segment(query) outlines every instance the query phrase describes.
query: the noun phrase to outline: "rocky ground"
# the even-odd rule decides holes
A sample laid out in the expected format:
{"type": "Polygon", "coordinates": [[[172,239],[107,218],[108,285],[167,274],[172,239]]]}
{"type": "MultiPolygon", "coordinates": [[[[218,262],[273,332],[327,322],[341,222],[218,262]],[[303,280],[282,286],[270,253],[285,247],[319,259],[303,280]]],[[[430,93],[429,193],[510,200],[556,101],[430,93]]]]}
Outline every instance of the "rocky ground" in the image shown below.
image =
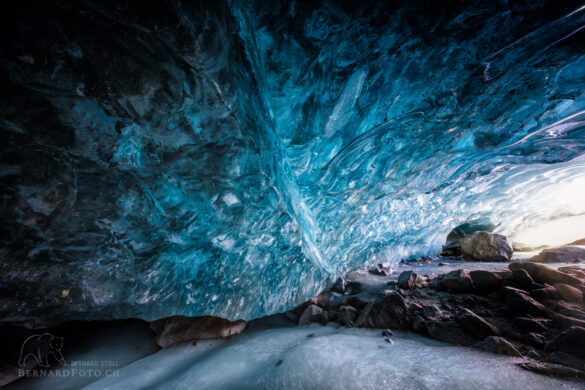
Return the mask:
{"type": "MultiPolygon", "coordinates": [[[[405,261],[396,269],[383,265],[350,272],[325,291],[290,311],[249,322],[227,320],[210,316],[191,318],[175,316],[148,323],[140,320],[115,321],[110,323],[82,322],[45,330],[53,334],[67,334],[67,344],[80,349],[95,348],[94,336],[111,328],[114,335],[120,326],[138,330],[142,337],[137,345],[149,344],[149,349],[127,356],[129,362],[168,347],[189,341],[195,345],[202,340],[230,337],[247,329],[253,330],[300,326],[315,323],[325,324],[337,323],[339,327],[380,329],[380,338],[393,345],[393,330],[411,331],[429,338],[455,345],[470,347],[494,353],[522,358],[517,364],[523,369],[545,375],[585,381],[585,248],[579,244],[546,250],[527,260],[512,259],[513,250],[505,237],[489,233],[464,233],[443,250],[442,255],[405,261]]],[[[3,385],[16,379],[18,342],[26,336],[41,331],[3,326],[3,337],[14,344],[14,352],[4,351],[6,363],[0,367],[3,385]]],[[[75,352],[65,351],[66,357],[75,352]]]]}

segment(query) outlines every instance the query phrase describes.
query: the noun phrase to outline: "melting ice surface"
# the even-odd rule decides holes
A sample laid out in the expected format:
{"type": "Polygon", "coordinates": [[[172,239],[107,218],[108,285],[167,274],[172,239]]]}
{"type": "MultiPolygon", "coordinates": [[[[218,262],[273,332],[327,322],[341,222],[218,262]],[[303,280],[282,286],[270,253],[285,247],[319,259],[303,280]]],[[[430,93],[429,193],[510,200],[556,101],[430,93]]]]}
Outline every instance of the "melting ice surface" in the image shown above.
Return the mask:
{"type": "MultiPolygon", "coordinates": [[[[25,388],[29,390],[51,388],[58,384],[65,388],[104,389],[355,389],[436,389],[440,388],[459,389],[503,389],[518,388],[541,389],[583,389],[585,385],[581,382],[554,379],[523,370],[515,365],[523,358],[505,357],[468,348],[449,345],[409,333],[399,331],[392,337],[394,344],[386,343],[378,330],[352,329],[318,326],[272,329],[247,333],[226,342],[217,340],[201,341],[195,347],[190,342],[163,350],[121,368],[118,375],[97,380],[89,378],[77,378],[77,384],[72,379],[43,378],[14,384],[13,389],[25,388]]],[[[92,361],[91,351],[81,359],[92,361]]],[[[117,354],[127,347],[119,346],[117,354]]]]}
{"type": "Polygon", "coordinates": [[[106,2],[71,3],[68,7],[40,1],[7,9],[2,50],[2,158],[3,196],[2,281],[15,295],[2,301],[1,314],[16,321],[39,316],[54,322],[74,318],[138,317],[152,319],[175,314],[251,318],[288,309],[312,295],[343,272],[365,264],[436,252],[450,228],[472,217],[489,217],[501,232],[516,238],[544,223],[585,213],[585,49],[584,39],[585,11],[578,2],[471,2],[454,6],[403,2],[360,1],[356,4],[241,1],[114,7],[106,2]]]}

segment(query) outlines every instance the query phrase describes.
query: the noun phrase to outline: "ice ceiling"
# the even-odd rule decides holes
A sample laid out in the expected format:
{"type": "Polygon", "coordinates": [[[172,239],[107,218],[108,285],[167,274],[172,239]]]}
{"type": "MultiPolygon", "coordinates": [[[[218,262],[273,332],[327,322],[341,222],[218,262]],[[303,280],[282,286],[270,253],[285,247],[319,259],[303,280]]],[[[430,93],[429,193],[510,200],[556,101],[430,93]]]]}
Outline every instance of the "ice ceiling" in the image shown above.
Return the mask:
{"type": "MultiPolygon", "coordinates": [[[[479,1],[425,2],[399,1],[319,2],[213,1],[110,2],[85,0],[29,1],[6,0],[1,3],[0,109],[2,198],[1,315],[6,321],[58,322],[73,318],[163,317],[174,314],[251,318],[284,310],[309,297],[346,270],[370,262],[395,261],[403,257],[437,253],[449,229],[470,218],[489,217],[501,232],[521,239],[544,224],[578,218],[585,213],[585,8],[576,1],[479,1]]],[[[567,241],[585,236],[582,224],[567,230],[567,241]]]]}

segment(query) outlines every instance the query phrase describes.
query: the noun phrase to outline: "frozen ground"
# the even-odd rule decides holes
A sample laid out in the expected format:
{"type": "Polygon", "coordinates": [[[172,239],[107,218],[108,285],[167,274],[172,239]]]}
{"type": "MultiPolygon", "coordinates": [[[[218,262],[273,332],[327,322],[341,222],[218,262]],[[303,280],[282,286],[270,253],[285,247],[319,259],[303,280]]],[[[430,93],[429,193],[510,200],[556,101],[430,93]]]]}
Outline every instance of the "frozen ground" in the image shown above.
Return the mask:
{"type": "MultiPolygon", "coordinates": [[[[378,330],[339,328],[333,325],[312,325],[301,327],[272,329],[253,331],[224,342],[216,341],[183,344],[163,350],[121,368],[118,376],[106,377],[87,385],[84,389],[198,389],[432,389],[585,389],[585,383],[559,380],[524,371],[514,364],[523,360],[482,352],[474,349],[454,346],[431,340],[407,332],[395,332],[392,344],[386,343],[378,330]]],[[[27,390],[58,388],[46,379],[27,382],[27,390]]],[[[92,352],[87,352],[86,359],[93,359],[92,352]]],[[[123,353],[122,347],[115,353],[123,353]]]]}

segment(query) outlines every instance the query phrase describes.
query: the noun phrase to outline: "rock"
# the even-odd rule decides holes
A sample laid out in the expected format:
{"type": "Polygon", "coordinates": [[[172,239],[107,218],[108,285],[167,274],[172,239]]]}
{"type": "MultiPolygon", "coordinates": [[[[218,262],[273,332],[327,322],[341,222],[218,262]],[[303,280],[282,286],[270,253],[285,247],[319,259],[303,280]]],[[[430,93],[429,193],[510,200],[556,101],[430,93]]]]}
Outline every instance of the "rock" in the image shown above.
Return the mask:
{"type": "Polygon", "coordinates": [[[558,268],[558,271],[563,272],[576,277],[580,279],[584,282],[585,282],[585,270],[582,268],[578,266],[564,266],[566,267],[562,267],[558,268]]]}
{"type": "Polygon", "coordinates": [[[433,304],[434,305],[423,305],[421,308],[421,312],[422,316],[426,319],[433,320],[441,319],[443,316],[443,314],[439,307],[433,304]]]}
{"type": "Polygon", "coordinates": [[[585,328],[576,326],[570,328],[556,337],[556,338],[546,345],[545,351],[548,352],[557,351],[567,353],[581,359],[585,359],[585,328]]]}
{"type": "Polygon", "coordinates": [[[536,263],[572,263],[585,262],[585,248],[581,248],[573,246],[563,246],[565,247],[553,248],[544,250],[537,255],[529,259],[528,261],[536,263]]]}
{"type": "Polygon", "coordinates": [[[398,284],[400,288],[405,289],[411,289],[415,287],[416,286],[417,278],[418,276],[416,272],[412,271],[403,271],[398,278],[398,284]]]}
{"type": "Polygon", "coordinates": [[[309,303],[314,304],[324,309],[326,308],[335,309],[341,305],[344,301],[344,296],[340,293],[332,291],[327,290],[314,297],[309,300],[309,303]]]}
{"type": "Polygon", "coordinates": [[[583,302],[583,294],[580,290],[576,288],[563,283],[555,283],[554,287],[556,291],[565,301],[572,302],[583,302]]]}
{"type": "Polygon", "coordinates": [[[323,311],[323,312],[320,318],[320,321],[319,321],[321,325],[325,325],[329,322],[329,318],[328,313],[327,311],[323,311]]]}
{"type": "Polygon", "coordinates": [[[392,274],[393,270],[392,268],[384,264],[377,264],[375,267],[368,269],[368,272],[372,274],[377,275],[388,276],[392,274]]]}
{"type": "Polygon", "coordinates": [[[519,269],[526,270],[535,281],[539,283],[546,283],[552,285],[556,283],[563,283],[571,285],[580,285],[582,280],[566,273],[554,269],[545,265],[531,262],[519,262],[510,264],[508,268],[512,271],[519,269]]]}
{"type": "Polygon", "coordinates": [[[559,364],[573,368],[581,370],[585,369],[585,364],[583,360],[579,359],[572,355],[562,352],[556,351],[547,355],[546,361],[552,363],[559,364]]]}
{"type": "Polygon", "coordinates": [[[383,340],[386,342],[390,344],[393,344],[393,340],[388,337],[387,337],[383,340]]]}
{"type": "Polygon", "coordinates": [[[474,292],[480,294],[487,294],[496,291],[502,288],[503,282],[502,278],[498,275],[492,272],[479,270],[469,272],[470,277],[474,288],[474,292]]]}
{"type": "Polygon", "coordinates": [[[509,261],[514,253],[511,245],[505,236],[499,234],[495,234],[481,231],[473,233],[473,235],[466,237],[461,240],[461,250],[462,254],[465,259],[481,261],[509,261]]]}
{"type": "Polygon", "coordinates": [[[337,318],[338,322],[348,327],[351,327],[358,316],[358,310],[354,307],[347,305],[339,307],[337,314],[337,318]]]}
{"type": "Polygon", "coordinates": [[[294,310],[290,310],[285,313],[286,318],[290,320],[292,322],[297,323],[299,319],[299,317],[295,311],[294,310]]]}
{"type": "Polygon", "coordinates": [[[361,293],[363,288],[362,283],[354,281],[350,281],[352,282],[346,282],[345,289],[345,294],[351,295],[355,295],[361,293]]]}
{"type": "Polygon", "coordinates": [[[384,329],[386,330],[382,331],[382,336],[385,337],[393,336],[394,335],[392,331],[389,329],[384,329]]]}
{"type": "Polygon", "coordinates": [[[412,323],[412,328],[417,332],[425,334],[426,333],[425,321],[423,317],[419,315],[416,315],[412,323]]]}
{"type": "Polygon", "coordinates": [[[358,310],[362,310],[370,301],[370,298],[365,296],[359,295],[355,295],[350,297],[346,300],[347,305],[352,306],[358,309],[358,310]]]}
{"type": "Polygon", "coordinates": [[[407,309],[406,304],[402,296],[395,292],[390,294],[389,294],[381,301],[374,303],[365,321],[364,326],[372,328],[406,329],[407,327],[406,317],[407,313],[407,309]]]}
{"type": "Polygon", "coordinates": [[[473,345],[475,347],[481,350],[498,354],[521,357],[521,354],[509,341],[502,337],[494,336],[489,336],[484,340],[473,345]]]}
{"type": "Polygon", "coordinates": [[[323,309],[318,306],[314,304],[310,304],[304,311],[301,316],[299,320],[298,325],[304,325],[315,322],[319,322],[323,313],[323,309]]]}
{"type": "Polygon", "coordinates": [[[564,378],[568,378],[585,379],[585,372],[580,370],[575,369],[556,364],[540,362],[525,362],[521,363],[517,363],[518,366],[526,370],[549,376],[564,378]]]}
{"type": "Polygon", "coordinates": [[[456,322],[452,321],[444,322],[431,320],[427,320],[425,323],[425,327],[430,337],[437,340],[457,345],[469,346],[473,345],[476,341],[464,332],[461,329],[456,322]]]}
{"type": "Polygon", "coordinates": [[[340,277],[341,278],[338,278],[334,285],[331,288],[331,290],[343,294],[345,293],[346,283],[345,279],[340,277]]]}
{"type": "Polygon", "coordinates": [[[191,340],[208,339],[228,337],[241,332],[246,328],[247,322],[242,320],[232,321],[218,317],[209,316],[193,317],[174,316],[157,320],[150,323],[151,329],[156,333],[155,342],[163,348],[176,343],[191,340]]]}
{"type": "Polygon", "coordinates": [[[530,293],[531,296],[539,301],[552,300],[557,300],[561,298],[560,294],[559,294],[555,288],[550,286],[546,286],[546,287],[540,289],[532,290],[530,293]]]}
{"type": "Polygon", "coordinates": [[[438,282],[437,288],[445,290],[449,290],[458,293],[471,292],[473,285],[470,277],[464,270],[460,269],[458,270],[452,271],[443,276],[438,282]]]}
{"type": "Polygon", "coordinates": [[[522,342],[529,345],[533,346],[537,348],[543,348],[546,342],[546,338],[544,335],[536,333],[531,332],[531,333],[524,334],[522,337],[522,342]]]}
{"type": "Polygon", "coordinates": [[[540,332],[544,332],[547,331],[551,321],[547,319],[537,318],[519,317],[515,317],[514,322],[521,328],[525,330],[540,332]]]}
{"type": "Polygon", "coordinates": [[[512,283],[522,289],[527,290],[531,288],[531,287],[534,283],[534,281],[527,271],[523,269],[517,269],[513,271],[512,272],[512,283]]]}
{"type": "Polygon", "coordinates": [[[581,327],[585,328],[585,321],[581,320],[568,316],[561,314],[555,313],[551,316],[553,324],[556,328],[564,330],[573,327],[581,327]]]}
{"type": "Polygon", "coordinates": [[[556,302],[552,309],[554,312],[562,314],[567,316],[576,318],[581,320],[585,320],[585,315],[584,306],[578,303],[566,302],[561,300],[556,302]]]}
{"type": "Polygon", "coordinates": [[[475,220],[466,222],[454,228],[447,236],[445,245],[443,247],[443,251],[442,255],[451,255],[449,253],[453,252],[456,257],[461,254],[457,251],[461,246],[461,240],[466,237],[471,235],[476,232],[483,231],[491,232],[495,229],[495,225],[485,218],[480,218],[475,220]]]}
{"type": "Polygon", "coordinates": [[[511,291],[508,295],[506,302],[507,306],[515,313],[526,313],[536,315],[540,315],[546,312],[546,308],[541,304],[527,295],[520,293],[516,291],[511,291]]]}
{"type": "Polygon", "coordinates": [[[490,336],[495,336],[499,335],[499,332],[496,327],[495,327],[479,316],[470,310],[466,309],[463,309],[463,312],[458,315],[456,319],[459,324],[463,330],[477,340],[482,340],[490,336]]]}

